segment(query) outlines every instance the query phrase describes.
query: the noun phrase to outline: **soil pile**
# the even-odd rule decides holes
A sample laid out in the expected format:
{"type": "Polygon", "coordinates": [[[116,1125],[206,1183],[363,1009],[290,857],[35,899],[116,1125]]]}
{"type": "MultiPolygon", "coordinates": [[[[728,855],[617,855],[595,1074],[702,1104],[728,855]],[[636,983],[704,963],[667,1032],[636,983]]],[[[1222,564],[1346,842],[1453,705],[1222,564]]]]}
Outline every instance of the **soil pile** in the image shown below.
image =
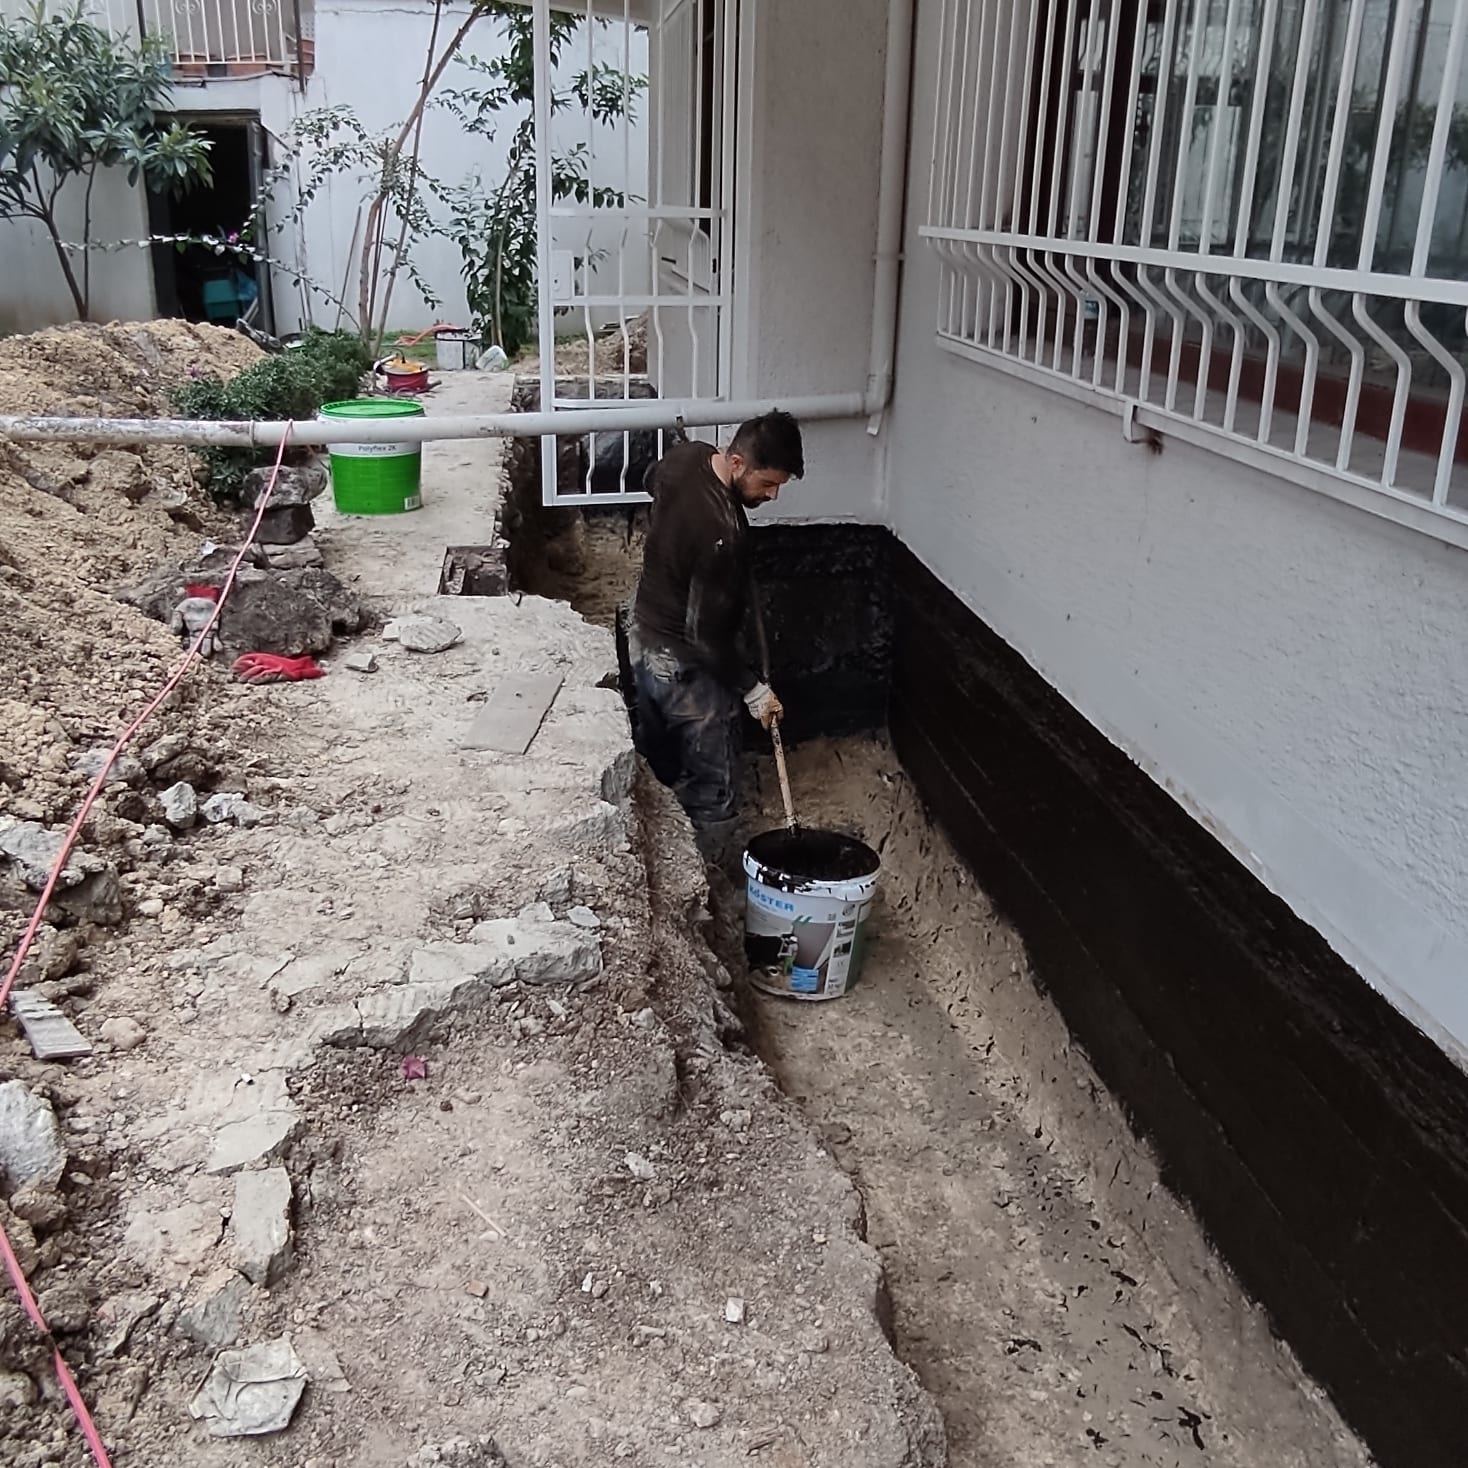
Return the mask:
{"type": "MultiPolygon", "coordinates": [[[[71,768],[77,757],[112,734],[161,682],[179,644],[160,624],[112,599],[116,585],[144,569],[196,553],[203,537],[230,529],[197,482],[191,454],[181,447],[122,449],[80,444],[0,444],[0,731],[0,815],[54,821],[70,813],[85,778],[71,768]]],[[[142,417],[167,415],[170,389],[196,375],[232,375],[259,358],[259,348],[226,329],[171,321],[135,325],[71,325],[0,342],[0,414],[142,417]]]]}

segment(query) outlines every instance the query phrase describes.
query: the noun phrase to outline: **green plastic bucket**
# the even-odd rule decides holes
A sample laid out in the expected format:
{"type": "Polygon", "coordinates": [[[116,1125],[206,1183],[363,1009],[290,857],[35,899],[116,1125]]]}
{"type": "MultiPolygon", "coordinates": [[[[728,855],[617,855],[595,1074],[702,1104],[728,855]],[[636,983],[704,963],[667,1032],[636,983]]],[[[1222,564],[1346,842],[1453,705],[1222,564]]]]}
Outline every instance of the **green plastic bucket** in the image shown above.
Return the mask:
{"type": "MultiPolygon", "coordinates": [[[[397,514],[421,508],[422,452],[419,443],[341,443],[328,446],[333,494],[337,509],[344,514],[365,515],[397,514]]],[[[364,422],[423,417],[422,403],[389,398],[367,398],[323,404],[319,416],[335,421],[364,422]]]]}

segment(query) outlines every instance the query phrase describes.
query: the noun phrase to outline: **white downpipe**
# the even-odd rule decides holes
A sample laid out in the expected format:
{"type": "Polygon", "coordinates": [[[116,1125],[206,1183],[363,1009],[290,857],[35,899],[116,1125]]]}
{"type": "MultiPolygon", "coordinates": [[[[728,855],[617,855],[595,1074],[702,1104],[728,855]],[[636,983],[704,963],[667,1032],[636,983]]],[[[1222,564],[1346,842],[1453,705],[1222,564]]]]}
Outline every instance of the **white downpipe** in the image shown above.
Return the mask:
{"type": "MultiPolygon", "coordinates": [[[[552,209],[553,201],[551,136],[552,112],[549,0],[534,0],[532,23],[534,79],[533,111],[536,173],[535,185],[537,226],[538,328],[540,359],[540,409],[544,412],[554,409],[556,376],[552,252],[552,209]]],[[[542,497],[551,504],[558,489],[558,457],[552,436],[541,438],[542,497]]]]}
{"type": "Polygon", "coordinates": [[[887,45],[883,97],[883,126],[878,189],[878,216],[870,362],[863,412],[868,416],[868,433],[878,435],[893,392],[907,173],[910,138],[911,74],[915,24],[915,0],[889,0],[887,45]]]}
{"type": "MultiPolygon", "coordinates": [[[[543,474],[554,481],[556,455],[543,440],[559,435],[727,425],[779,408],[807,421],[868,417],[868,432],[878,434],[893,391],[907,166],[915,0],[889,0],[888,28],[870,365],[865,392],[733,401],[717,399],[663,400],[524,413],[349,423],[320,420],[298,423],[0,416],[0,438],[13,441],[90,442],[114,445],[167,443],[225,447],[273,447],[288,433],[293,446],[322,447],[337,443],[429,442],[497,437],[542,437],[543,474]]],[[[539,118],[549,116],[549,71],[539,60],[548,57],[550,0],[535,0],[537,197],[539,269],[545,282],[551,280],[549,217],[549,127],[540,128],[539,118]]],[[[554,314],[549,289],[540,291],[541,402],[554,404],[554,314]]]]}

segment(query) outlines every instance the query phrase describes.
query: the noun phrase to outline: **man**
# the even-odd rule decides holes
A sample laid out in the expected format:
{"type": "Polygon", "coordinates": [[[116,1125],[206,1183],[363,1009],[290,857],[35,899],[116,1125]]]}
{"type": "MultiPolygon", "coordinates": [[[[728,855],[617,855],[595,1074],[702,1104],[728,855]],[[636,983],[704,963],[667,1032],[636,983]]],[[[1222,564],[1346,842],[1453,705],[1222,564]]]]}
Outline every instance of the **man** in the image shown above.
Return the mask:
{"type": "Polygon", "coordinates": [[[804,475],[800,425],[788,414],[776,411],[742,424],[724,452],[694,441],[672,448],[654,468],[646,485],[654,500],[643,568],[627,632],[637,697],[637,745],[661,781],[673,788],[693,824],[706,860],[721,861],[734,823],[742,706],[767,729],[784,713],[778,698],[740,656],[739,642],[750,594],[748,510],[775,501],[788,480],[804,475]]]}

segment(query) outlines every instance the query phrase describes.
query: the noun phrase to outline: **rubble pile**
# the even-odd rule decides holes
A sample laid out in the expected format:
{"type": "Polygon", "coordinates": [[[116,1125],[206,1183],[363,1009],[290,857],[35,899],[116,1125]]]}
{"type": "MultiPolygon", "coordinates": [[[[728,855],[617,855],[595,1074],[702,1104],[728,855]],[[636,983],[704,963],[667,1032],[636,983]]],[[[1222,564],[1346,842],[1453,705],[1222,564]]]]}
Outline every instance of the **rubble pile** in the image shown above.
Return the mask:
{"type": "MultiPolygon", "coordinates": [[[[163,446],[134,450],[62,443],[0,446],[0,728],[0,814],[46,822],[70,813],[88,777],[74,767],[78,754],[110,737],[161,683],[180,645],[165,627],[112,599],[116,586],[151,566],[195,554],[204,538],[233,526],[197,484],[192,456],[181,447],[163,446]]],[[[168,391],[194,374],[235,373],[259,357],[258,348],[233,332],[178,322],[141,325],[73,325],[0,341],[0,412],[72,416],[157,416],[168,412],[168,391]]]]}

